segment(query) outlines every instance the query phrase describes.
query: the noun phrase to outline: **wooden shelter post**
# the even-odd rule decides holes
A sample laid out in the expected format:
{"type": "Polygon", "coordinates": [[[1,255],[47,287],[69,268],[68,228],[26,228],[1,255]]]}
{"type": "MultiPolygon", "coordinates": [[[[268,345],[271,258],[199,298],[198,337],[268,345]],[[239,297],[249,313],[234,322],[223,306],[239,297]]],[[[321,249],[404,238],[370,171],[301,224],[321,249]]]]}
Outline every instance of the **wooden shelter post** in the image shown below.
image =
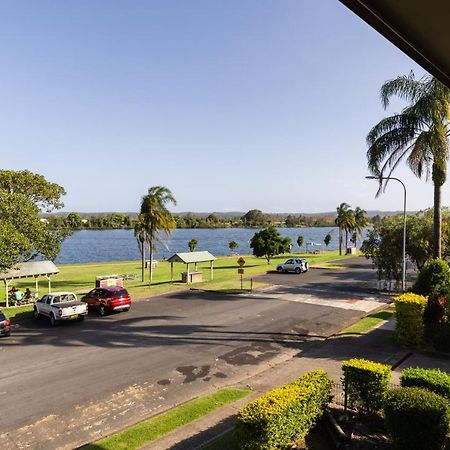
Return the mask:
{"type": "Polygon", "coordinates": [[[213,279],[213,262],[211,259],[210,264],[210,276],[212,282],[213,279]]]}
{"type": "Polygon", "coordinates": [[[173,263],[171,260],[171,282],[173,282],[173,263]]]}

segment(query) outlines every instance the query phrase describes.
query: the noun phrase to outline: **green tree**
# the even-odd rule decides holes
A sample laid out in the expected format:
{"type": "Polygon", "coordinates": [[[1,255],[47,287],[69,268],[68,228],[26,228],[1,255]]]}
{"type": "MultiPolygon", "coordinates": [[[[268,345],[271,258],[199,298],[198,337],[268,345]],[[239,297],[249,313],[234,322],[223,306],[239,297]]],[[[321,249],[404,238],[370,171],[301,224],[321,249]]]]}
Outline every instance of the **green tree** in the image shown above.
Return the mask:
{"type": "Polygon", "coordinates": [[[358,205],[353,212],[354,218],[354,225],[351,231],[352,231],[353,235],[352,236],[355,247],[356,245],[357,239],[362,235],[362,231],[368,224],[367,214],[365,210],[360,208],[358,205]]]}
{"type": "Polygon", "coordinates": [[[293,228],[298,226],[299,224],[300,226],[300,218],[289,214],[286,218],[285,221],[285,226],[288,228],[293,228]]]}
{"type": "Polygon", "coordinates": [[[176,201],[172,193],[168,188],[161,186],[153,186],[148,189],[148,193],[142,198],[141,205],[140,214],[145,225],[145,237],[149,252],[149,257],[150,261],[149,268],[149,280],[152,284],[153,269],[152,265],[153,255],[156,249],[156,243],[161,241],[161,233],[170,236],[172,230],[176,224],[174,218],[166,206],[171,203],[176,205],[176,201]]]}
{"type": "Polygon", "coordinates": [[[381,91],[381,99],[384,107],[388,108],[391,96],[397,96],[409,103],[401,112],[382,120],[372,128],[367,137],[368,148],[367,155],[369,169],[374,176],[380,177],[378,196],[384,189],[385,183],[381,177],[390,176],[401,161],[406,158],[406,162],[414,174],[420,179],[424,174],[427,181],[431,175],[434,187],[434,210],[433,253],[435,258],[441,258],[441,189],[446,180],[449,149],[450,119],[450,89],[433,77],[429,76],[417,80],[412,72],[409,76],[400,76],[383,84],[381,91]]]}
{"type": "Polygon", "coordinates": [[[267,222],[267,218],[261,211],[257,209],[254,209],[249,211],[243,216],[241,218],[245,226],[253,227],[264,226],[267,222]]]}
{"type": "Polygon", "coordinates": [[[75,212],[71,212],[66,216],[65,220],[66,226],[72,229],[82,228],[81,227],[83,223],[82,218],[79,213],[75,212]]]}
{"type": "Polygon", "coordinates": [[[46,220],[41,220],[41,212],[48,213],[63,206],[61,196],[66,193],[61,186],[46,180],[43,176],[27,171],[18,171],[0,170],[0,270],[6,270],[21,262],[31,260],[41,253],[45,258],[53,260],[58,255],[62,241],[70,233],[57,226],[56,222],[50,223],[46,220]]]}
{"type": "Polygon", "coordinates": [[[263,229],[255,234],[250,241],[250,246],[253,250],[253,255],[260,257],[265,257],[269,265],[271,257],[288,252],[290,251],[291,239],[288,237],[282,237],[276,229],[272,226],[268,226],[267,228],[263,229]]]}
{"type": "Polygon", "coordinates": [[[334,223],[338,226],[339,230],[339,254],[342,255],[343,232],[345,231],[346,248],[347,246],[348,236],[348,232],[351,231],[355,224],[354,212],[352,211],[350,207],[351,206],[344,202],[337,207],[337,216],[334,223]]]}
{"type": "Polygon", "coordinates": [[[304,237],[301,235],[300,234],[297,238],[297,243],[300,249],[301,249],[302,246],[304,242],[304,237]]]}
{"type": "Polygon", "coordinates": [[[327,233],[324,239],[324,242],[327,248],[330,243],[332,238],[330,233],[327,233]]]}
{"type": "Polygon", "coordinates": [[[190,252],[193,252],[197,246],[198,242],[196,239],[191,239],[188,243],[188,245],[190,252]]]}
{"type": "Polygon", "coordinates": [[[231,252],[234,252],[238,247],[238,243],[235,241],[233,240],[229,242],[228,246],[231,252]]]}

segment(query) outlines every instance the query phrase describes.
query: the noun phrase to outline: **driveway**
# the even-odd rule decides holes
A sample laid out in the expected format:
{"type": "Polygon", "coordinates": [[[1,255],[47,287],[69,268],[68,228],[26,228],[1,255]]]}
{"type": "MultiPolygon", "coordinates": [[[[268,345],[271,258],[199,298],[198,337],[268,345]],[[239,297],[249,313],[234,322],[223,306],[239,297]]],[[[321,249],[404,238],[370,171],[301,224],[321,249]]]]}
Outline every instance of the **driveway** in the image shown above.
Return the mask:
{"type": "Polygon", "coordinates": [[[94,440],[193,397],[204,394],[221,386],[232,384],[298,354],[306,343],[325,338],[380,304],[356,286],[374,276],[370,270],[352,265],[346,270],[326,274],[314,269],[303,275],[264,275],[277,283],[272,289],[248,295],[229,295],[196,291],[172,294],[136,302],[130,312],[105,317],[89,316],[84,323],[68,323],[51,329],[45,320],[25,323],[15,328],[12,337],[0,340],[0,399],[2,406],[0,437],[4,449],[23,448],[46,449],[69,448],[94,440]],[[357,302],[370,302],[371,307],[359,308],[357,302]],[[339,280],[336,292],[333,280],[339,280]],[[346,293],[345,286],[355,288],[346,293]],[[345,271],[351,280],[346,282],[345,271]]]}

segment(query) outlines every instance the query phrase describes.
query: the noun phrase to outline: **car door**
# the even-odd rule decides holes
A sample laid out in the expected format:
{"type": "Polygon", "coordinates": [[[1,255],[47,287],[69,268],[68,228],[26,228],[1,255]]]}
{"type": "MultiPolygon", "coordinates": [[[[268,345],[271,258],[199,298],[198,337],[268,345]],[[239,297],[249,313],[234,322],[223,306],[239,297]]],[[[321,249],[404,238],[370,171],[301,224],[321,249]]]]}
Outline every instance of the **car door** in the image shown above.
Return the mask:
{"type": "Polygon", "coordinates": [[[99,293],[100,289],[93,289],[84,297],[83,301],[84,301],[88,304],[88,308],[96,308],[98,307],[99,299],[99,293]]]}
{"type": "Polygon", "coordinates": [[[289,271],[289,272],[294,270],[294,260],[292,259],[288,259],[285,264],[284,266],[284,270],[289,271]]]}

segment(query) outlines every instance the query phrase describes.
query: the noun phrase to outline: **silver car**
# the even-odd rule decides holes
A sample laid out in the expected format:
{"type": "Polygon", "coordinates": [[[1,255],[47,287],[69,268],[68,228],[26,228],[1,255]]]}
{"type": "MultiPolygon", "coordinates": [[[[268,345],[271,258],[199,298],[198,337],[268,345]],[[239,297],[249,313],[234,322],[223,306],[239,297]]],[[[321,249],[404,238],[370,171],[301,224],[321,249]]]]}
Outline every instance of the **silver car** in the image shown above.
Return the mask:
{"type": "Polygon", "coordinates": [[[288,259],[285,263],[281,264],[278,265],[276,269],[278,273],[289,272],[294,272],[298,274],[305,272],[307,272],[309,269],[308,263],[306,259],[302,258],[290,258],[292,259],[288,259]]]}

